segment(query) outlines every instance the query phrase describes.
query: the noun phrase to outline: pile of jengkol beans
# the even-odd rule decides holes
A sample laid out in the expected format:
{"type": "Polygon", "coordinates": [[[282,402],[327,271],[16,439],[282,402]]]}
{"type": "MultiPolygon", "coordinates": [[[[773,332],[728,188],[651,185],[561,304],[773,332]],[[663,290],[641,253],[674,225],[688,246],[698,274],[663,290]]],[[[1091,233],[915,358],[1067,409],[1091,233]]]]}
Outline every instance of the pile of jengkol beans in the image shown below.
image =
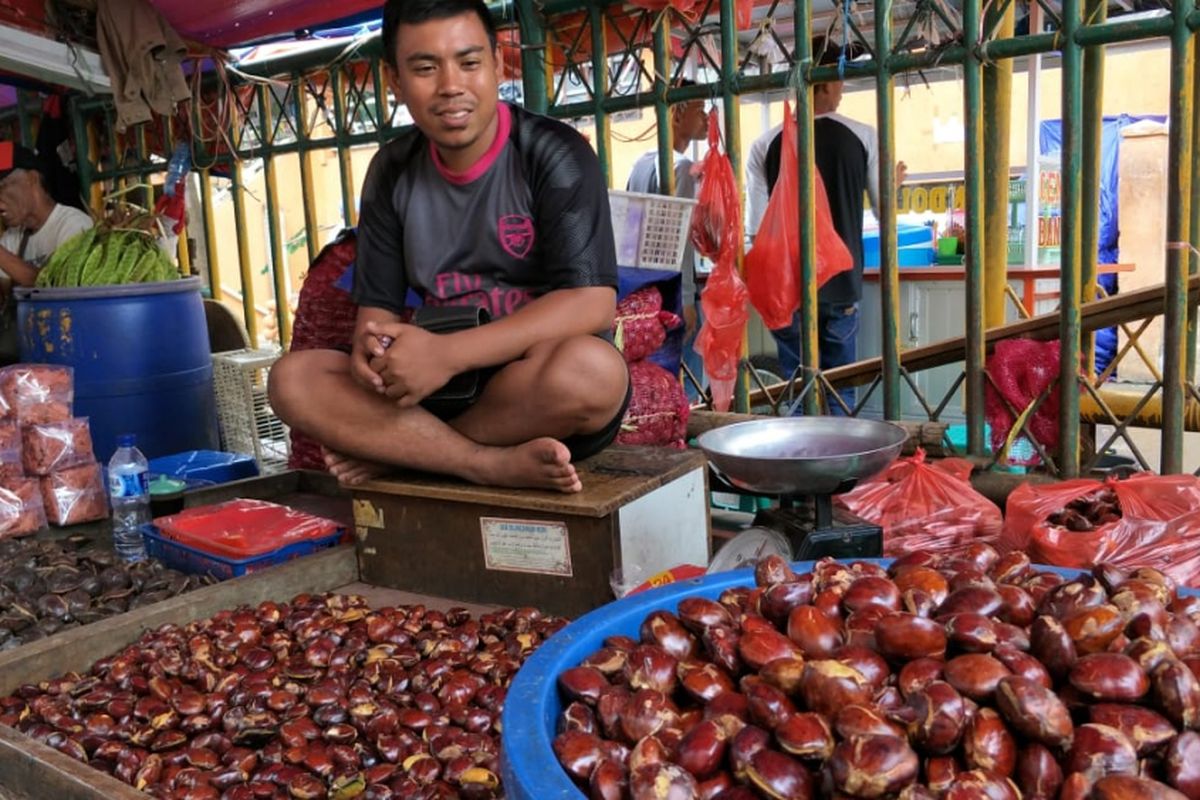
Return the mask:
{"type": "Polygon", "coordinates": [[[498,796],[499,721],[508,684],[528,655],[566,622],[529,609],[499,611],[474,619],[462,608],[443,613],[416,606],[372,610],[361,597],[300,595],[288,603],[242,607],[187,626],[165,624],[114,655],[98,661],[87,674],[71,673],[20,689],[0,702],[0,722],[157,797],[202,800],[401,798],[488,798],[498,796]]]}
{"type": "Polygon", "coordinates": [[[611,636],[602,648],[557,678],[565,706],[554,745],[556,757],[585,794],[605,800],[659,798],[900,798],[904,800],[1038,800],[1200,798],[1200,597],[1184,596],[1167,576],[1151,568],[1126,572],[1104,565],[1073,579],[1032,566],[1027,556],[979,545],[952,559],[914,553],[885,568],[869,563],[818,562],[810,573],[795,574],[781,558],[758,563],[754,585],[727,590],[716,599],[692,597],[646,616],[637,637],[611,636]]]}

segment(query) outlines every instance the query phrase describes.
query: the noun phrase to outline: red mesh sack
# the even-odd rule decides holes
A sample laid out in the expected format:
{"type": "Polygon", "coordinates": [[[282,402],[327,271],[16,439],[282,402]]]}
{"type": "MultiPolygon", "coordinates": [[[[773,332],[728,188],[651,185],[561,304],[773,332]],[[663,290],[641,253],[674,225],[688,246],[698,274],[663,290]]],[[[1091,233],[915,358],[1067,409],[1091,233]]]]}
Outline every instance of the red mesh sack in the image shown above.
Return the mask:
{"type": "MultiPolygon", "coordinates": [[[[752,247],[746,256],[744,266],[750,301],[762,317],[767,329],[788,327],[799,304],[798,278],[800,269],[799,196],[796,126],[789,103],[785,103],[780,171],[752,247]]],[[[853,268],[853,257],[834,227],[828,197],[819,171],[814,170],[814,199],[816,207],[816,263],[817,287],[822,286],[835,275],[853,268]]]]}
{"type": "MultiPolygon", "coordinates": [[[[358,308],[349,293],[336,285],[356,256],[357,239],[354,231],[346,230],[322,250],[311,265],[302,286],[295,315],[290,350],[297,351],[312,349],[347,349],[351,346],[358,308]]],[[[292,443],[289,468],[325,470],[320,444],[294,430],[290,433],[292,443]]]]}
{"type": "MultiPolygon", "coordinates": [[[[1020,414],[1056,380],[1060,369],[1060,342],[1056,340],[1042,342],[1025,339],[1011,339],[997,342],[985,368],[993,380],[986,382],[985,415],[991,429],[991,444],[996,453],[1005,449],[1017,420],[1002,400],[1006,401],[1020,414]]],[[[1059,440],[1058,416],[1060,401],[1060,388],[1055,384],[1049,394],[1032,415],[1025,430],[1048,450],[1057,448],[1059,440]]],[[[1039,463],[1036,456],[1029,459],[1009,458],[1010,463],[1039,463]]]]}
{"type": "Polygon", "coordinates": [[[652,285],[633,292],[617,304],[612,330],[615,344],[629,364],[646,358],[659,350],[666,340],[667,332],[684,324],[681,317],[663,309],[663,298],[658,288],[652,285]]]}
{"type": "Polygon", "coordinates": [[[667,446],[682,449],[686,447],[687,426],[689,406],[681,383],[665,369],[649,361],[637,361],[629,366],[633,394],[616,441],[621,444],[667,446]]]}
{"type": "Polygon", "coordinates": [[[1200,493],[1200,479],[1190,475],[1160,476],[1144,472],[1123,480],[1110,479],[1103,481],[1080,479],[1045,485],[1023,484],[1008,497],[1000,550],[1018,549],[1027,553],[1034,562],[1085,570],[1098,563],[1109,563],[1121,568],[1144,566],[1156,567],[1183,585],[1200,585],[1200,493]]]}
{"type": "Polygon", "coordinates": [[[693,216],[691,239],[701,254],[714,260],[715,266],[701,293],[703,324],[694,344],[694,350],[702,356],[712,392],[714,409],[725,412],[730,408],[741,355],[742,340],[748,315],[746,287],[737,271],[737,256],[742,240],[739,194],[728,156],[721,151],[717,115],[714,111],[709,117],[708,152],[700,166],[702,181],[697,209],[693,216]]]}
{"type": "Polygon", "coordinates": [[[858,485],[853,491],[836,497],[834,503],[863,519],[881,526],[884,534],[884,556],[897,557],[919,551],[946,554],[954,553],[979,542],[995,543],[1001,534],[1002,516],[999,507],[973,489],[969,481],[972,465],[964,459],[950,458],[927,463],[924,451],[919,449],[915,456],[896,460],[882,473],[858,485]]]}

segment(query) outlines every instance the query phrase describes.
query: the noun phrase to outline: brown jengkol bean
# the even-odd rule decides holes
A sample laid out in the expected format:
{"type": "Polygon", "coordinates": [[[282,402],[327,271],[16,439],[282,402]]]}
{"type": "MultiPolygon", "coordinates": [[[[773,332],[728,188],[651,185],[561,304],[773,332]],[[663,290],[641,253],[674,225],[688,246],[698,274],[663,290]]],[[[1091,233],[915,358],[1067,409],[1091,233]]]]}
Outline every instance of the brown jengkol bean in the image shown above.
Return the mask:
{"type": "MultiPolygon", "coordinates": [[[[637,748],[624,766],[631,775],[648,758],[687,768],[701,797],[827,797],[972,798],[1029,798],[1033,800],[1200,796],[1200,734],[1200,664],[1200,602],[1185,602],[1169,579],[1153,570],[1119,570],[1103,565],[1074,580],[1038,570],[1020,553],[1000,557],[985,546],[952,561],[923,553],[900,558],[884,575],[875,564],[818,562],[810,573],[792,574],[774,561],[756,571],[762,585],[727,591],[720,600],[695,598],[651,614],[640,635],[652,645],[663,646],[664,620],[671,620],[674,641],[688,631],[700,645],[675,669],[682,687],[654,698],[653,738],[622,743],[637,748]]],[[[598,683],[595,673],[568,671],[563,678],[563,701],[586,700],[583,690],[598,683]]],[[[629,690],[627,668],[602,675],[612,683],[596,708],[600,731],[610,735],[604,712],[606,698],[629,690]]],[[[597,784],[592,775],[580,778],[578,761],[569,763],[581,788],[597,784]]],[[[579,726],[580,711],[573,706],[562,727],[579,726]]],[[[658,778],[663,790],[684,784],[672,775],[658,778]]],[[[586,664],[608,664],[612,654],[596,653],[586,664]]],[[[624,720],[646,721],[635,710],[622,712],[624,720]]],[[[1088,508],[1069,509],[1082,520],[1088,508]]]]}

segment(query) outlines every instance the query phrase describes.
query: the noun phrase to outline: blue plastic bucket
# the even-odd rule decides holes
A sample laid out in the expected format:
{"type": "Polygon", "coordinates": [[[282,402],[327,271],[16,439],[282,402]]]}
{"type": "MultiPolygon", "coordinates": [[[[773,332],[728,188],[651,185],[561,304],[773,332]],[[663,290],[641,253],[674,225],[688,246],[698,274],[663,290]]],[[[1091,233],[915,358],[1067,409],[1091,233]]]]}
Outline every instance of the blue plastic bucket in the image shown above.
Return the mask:
{"type": "MultiPolygon", "coordinates": [[[[557,762],[552,746],[558,718],[563,708],[557,688],[557,676],[600,648],[607,636],[626,635],[638,640],[641,622],[652,611],[660,609],[675,611],[680,601],[689,597],[702,597],[715,600],[727,588],[754,584],[753,569],[742,569],[673,584],[633,596],[592,611],[561,630],[538,649],[518,672],[507,694],[502,720],[501,768],[504,789],[509,800],[579,800],[586,797],[557,762]]],[[[1062,569],[1038,565],[1038,569],[1055,571],[1070,577],[1080,574],[1080,570],[1062,569]]],[[[815,562],[807,561],[792,565],[797,573],[809,572],[815,562]]],[[[857,559],[886,566],[892,559],[857,559]]],[[[1181,589],[1181,593],[1197,594],[1197,590],[1181,589]]]]}
{"type": "Polygon", "coordinates": [[[138,447],[149,458],[192,450],[216,450],[219,446],[211,357],[199,278],[189,278],[170,282],[82,288],[16,288],[22,361],[65,365],[74,368],[76,416],[89,417],[97,459],[105,463],[116,448],[117,436],[128,433],[136,434],[138,447]]]}

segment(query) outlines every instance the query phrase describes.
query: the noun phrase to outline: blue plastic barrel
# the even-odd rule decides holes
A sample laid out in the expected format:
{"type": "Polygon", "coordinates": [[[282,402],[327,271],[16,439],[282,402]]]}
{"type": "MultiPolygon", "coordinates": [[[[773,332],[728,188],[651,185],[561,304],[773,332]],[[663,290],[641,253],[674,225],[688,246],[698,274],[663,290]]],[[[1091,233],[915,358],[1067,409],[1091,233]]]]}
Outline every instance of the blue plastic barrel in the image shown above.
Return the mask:
{"type": "MultiPolygon", "coordinates": [[[[641,622],[651,611],[662,609],[675,612],[680,601],[691,596],[716,600],[725,589],[754,584],[753,570],[747,568],[680,582],[632,596],[592,611],[561,630],[540,647],[519,670],[507,694],[502,719],[501,771],[504,789],[509,800],[582,800],[587,796],[570,778],[557,761],[552,749],[558,718],[563,708],[557,687],[557,676],[600,648],[608,636],[623,635],[638,639],[641,622]]],[[[1081,571],[1034,565],[1038,569],[1052,570],[1069,577],[1077,576],[1081,571]]],[[[796,573],[810,572],[815,561],[793,563],[796,573]]],[[[892,559],[858,559],[887,566],[892,559]]],[[[1198,594],[1197,590],[1181,589],[1180,594],[1198,594]]]]}
{"type": "Polygon", "coordinates": [[[199,277],[168,282],[83,288],[16,288],[22,361],[65,365],[74,368],[75,415],[89,417],[97,459],[106,463],[116,448],[116,438],[123,433],[136,434],[138,447],[148,458],[194,450],[217,450],[219,446],[211,357],[199,277]]]}

